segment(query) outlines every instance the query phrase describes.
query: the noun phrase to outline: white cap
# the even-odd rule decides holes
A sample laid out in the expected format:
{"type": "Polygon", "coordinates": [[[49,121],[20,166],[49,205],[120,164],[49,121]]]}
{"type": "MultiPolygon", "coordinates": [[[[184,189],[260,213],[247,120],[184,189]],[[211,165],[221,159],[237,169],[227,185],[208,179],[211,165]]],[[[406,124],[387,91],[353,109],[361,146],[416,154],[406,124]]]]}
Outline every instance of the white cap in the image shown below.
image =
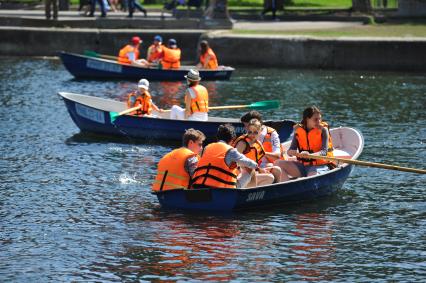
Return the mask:
{"type": "Polygon", "coordinates": [[[150,89],[149,88],[149,81],[146,79],[141,79],[138,83],[138,88],[142,88],[146,90],[150,89]]]}

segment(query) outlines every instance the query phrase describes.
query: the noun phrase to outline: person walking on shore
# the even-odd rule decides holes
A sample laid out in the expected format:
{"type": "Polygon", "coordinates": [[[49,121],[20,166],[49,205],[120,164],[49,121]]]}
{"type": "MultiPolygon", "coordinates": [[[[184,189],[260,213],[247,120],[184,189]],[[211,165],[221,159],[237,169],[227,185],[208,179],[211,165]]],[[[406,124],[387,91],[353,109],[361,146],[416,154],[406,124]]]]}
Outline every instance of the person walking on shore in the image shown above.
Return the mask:
{"type": "Polygon", "coordinates": [[[107,13],[106,12],[106,8],[103,0],[91,0],[91,8],[90,12],[89,17],[94,17],[95,10],[96,6],[96,2],[98,2],[100,6],[101,12],[101,17],[106,17],[107,13]]]}
{"type": "Polygon", "coordinates": [[[128,17],[131,18],[133,17],[133,15],[135,8],[136,8],[143,13],[144,13],[144,17],[147,17],[147,10],[140,4],[139,0],[128,0],[128,10],[129,12],[128,17]]]}
{"type": "Polygon", "coordinates": [[[47,20],[50,20],[51,18],[51,8],[53,8],[53,19],[56,20],[57,20],[58,16],[58,0],[45,0],[45,15],[47,20]]]}

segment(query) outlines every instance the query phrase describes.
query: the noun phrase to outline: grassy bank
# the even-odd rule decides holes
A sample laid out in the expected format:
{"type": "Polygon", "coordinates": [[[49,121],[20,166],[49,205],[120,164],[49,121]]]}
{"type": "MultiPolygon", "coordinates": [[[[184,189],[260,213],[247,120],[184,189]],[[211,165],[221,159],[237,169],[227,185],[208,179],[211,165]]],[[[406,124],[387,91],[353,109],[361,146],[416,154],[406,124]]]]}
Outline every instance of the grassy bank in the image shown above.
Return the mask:
{"type": "Polygon", "coordinates": [[[230,32],[236,34],[246,34],[248,35],[253,34],[276,35],[301,35],[323,37],[395,37],[419,37],[426,38],[426,24],[404,23],[406,24],[384,24],[366,25],[348,28],[341,28],[321,30],[299,30],[295,31],[275,30],[242,30],[235,29],[230,32]]]}

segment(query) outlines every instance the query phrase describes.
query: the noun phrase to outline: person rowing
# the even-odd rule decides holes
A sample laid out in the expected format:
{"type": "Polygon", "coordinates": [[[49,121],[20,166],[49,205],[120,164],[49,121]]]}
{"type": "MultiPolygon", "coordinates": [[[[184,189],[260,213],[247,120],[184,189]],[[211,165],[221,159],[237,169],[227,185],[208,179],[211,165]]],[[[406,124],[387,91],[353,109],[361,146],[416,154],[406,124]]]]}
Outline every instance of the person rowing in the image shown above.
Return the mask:
{"type": "Polygon", "coordinates": [[[156,106],[153,102],[151,96],[149,92],[149,81],[145,79],[141,79],[138,83],[138,89],[128,94],[127,104],[128,108],[132,108],[140,105],[140,108],[130,113],[131,115],[140,116],[140,117],[145,116],[151,116],[156,117],[152,113],[153,109],[158,112],[163,112],[164,110],[156,106]]]}
{"type": "Polygon", "coordinates": [[[170,117],[172,119],[186,120],[184,119],[199,121],[208,121],[208,105],[209,97],[207,89],[199,83],[201,79],[198,70],[190,69],[188,73],[185,77],[187,80],[188,87],[185,93],[185,109],[176,105],[172,105],[170,117]]]}
{"type": "MultiPolygon", "coordinates": [[[[322,112],[315,106],[307,107],[303,112],[303,117],[300,124],[295,125],[294,134],[290,147],[287,151],[287,155],[292,157],[299,153],[333,157],[333,146],[327,122],[322,121],[322,112]]],[[[283,160],[277,160],[274,164],[282,168],[281,181],[287,181],[290,177],[304,177],[311,176],[323,173],[335,167],[332,162],[318,159],[304,159],[297,157],[297,161],[283,160]]]]}

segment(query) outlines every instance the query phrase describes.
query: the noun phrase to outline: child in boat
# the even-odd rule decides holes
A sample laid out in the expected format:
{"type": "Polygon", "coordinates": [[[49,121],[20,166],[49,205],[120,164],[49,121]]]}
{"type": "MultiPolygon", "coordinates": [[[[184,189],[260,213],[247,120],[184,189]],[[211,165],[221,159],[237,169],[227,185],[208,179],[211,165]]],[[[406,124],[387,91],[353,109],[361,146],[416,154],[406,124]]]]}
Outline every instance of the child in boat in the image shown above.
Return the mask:
{"type": "Polygon", "coordinates": [[[258,139],[261,132],[262,126],[261,122],[257,119],[251,119],[248,124],[246,129],[247,133],[243,135],[236,139],[235,144],[236,149],[241,153],[245,154],[249,158],[254,161],[258,164],[259,168],[254,177],[248,186],[256,186],[272,184],[272,183],[280,181],[281,169],[278,167],[273,165],[265,159],[265,152],[264,148],[262,144],[258,139]]]}
{"type": "Polygon", "coordinates": [[[305,159],[298,156],[298,153],[305,154],[311,154],[321,156],[333,156],[333,149],[331,137],[327,123],[323,122],[321,111],[315,106],[307,107],[303,112],[303,117],[301,122],[295,126],[293,139],[287,153],[289,157],[296,156],[298,161],[277,160],[274,164],[280,167],[282,171],[281,177],[281,181],[287,181],[290,177],[305,177],[323,173],[334,167],[332,162],[321,160],[305,159]]]}
{"type": "Polygon", "coordinates": [[[151,96],[149,92],[149,81],[145,79],[141,79],[138,83],[138,90],[129,93],[127,103],[128,108],[132,108],[140,105],[140,108],[130,113],[130,115],[134,115],[142,117],[142,116],[146,116],[157,117],[151,113],[154,110],[160,113],[164,111],[155,105],[152,100],[151,96]]]}

